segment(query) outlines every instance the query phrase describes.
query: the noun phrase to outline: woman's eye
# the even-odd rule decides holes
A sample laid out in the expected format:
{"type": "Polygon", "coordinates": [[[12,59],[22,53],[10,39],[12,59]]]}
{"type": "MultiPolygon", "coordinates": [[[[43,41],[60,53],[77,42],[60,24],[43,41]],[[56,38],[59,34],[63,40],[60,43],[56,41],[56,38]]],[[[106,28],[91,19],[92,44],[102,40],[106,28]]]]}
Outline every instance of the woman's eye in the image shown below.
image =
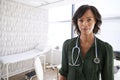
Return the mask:
{"type": "Polygon", "coordinates": [[[79,22],[83,22],[83,20],[79,20],[79,22]]]}
{"type": "Polygon", "coordinates": [[[92,21],[90,20],[92,19],[87,19],[88,22],[92,21]]]}

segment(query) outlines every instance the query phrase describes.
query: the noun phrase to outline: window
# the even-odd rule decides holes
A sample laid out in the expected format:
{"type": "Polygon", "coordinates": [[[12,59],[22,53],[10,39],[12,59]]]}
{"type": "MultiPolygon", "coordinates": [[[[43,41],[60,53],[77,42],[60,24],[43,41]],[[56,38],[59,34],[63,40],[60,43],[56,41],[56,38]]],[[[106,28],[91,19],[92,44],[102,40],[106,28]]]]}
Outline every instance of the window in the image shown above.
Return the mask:
{"type": "Polygon", "coordinates": [[[57,46],[61,49],[64,41],[67,39],[71,38],[71,17],[72,13],[71,15],[72,11],[71,13],[72,9],[71,11],[71,5],[64,5],[66,6],[62,6],[51,8],[49,10],[49,27],[48,38],[49,36],[48,44],[54,48],[57,46]]]}

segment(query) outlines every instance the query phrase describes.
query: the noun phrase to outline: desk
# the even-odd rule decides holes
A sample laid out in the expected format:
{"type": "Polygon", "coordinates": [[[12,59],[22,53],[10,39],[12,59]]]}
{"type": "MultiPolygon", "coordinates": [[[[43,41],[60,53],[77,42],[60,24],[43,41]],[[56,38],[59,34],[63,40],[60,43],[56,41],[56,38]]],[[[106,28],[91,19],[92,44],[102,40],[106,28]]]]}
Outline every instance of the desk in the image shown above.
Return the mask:
{"type": "MultiPolygon", "coordinates": [[[[46,58],[44,54],[46,51],[40,51],[36,49],[35,49],[25,52],[22,53],[9,55],[5,56],[1,56],[0,59],[0,64],[2,64],[2,67],[4,65],[6,64],[6,69],[7,75],[6,73],[7,77],[7,80],[9,80],[9,71],[8,70],[9,64],[14,63],[21,61],[22,61],[34,58],[37,56],[43,56],[44,58],[44,71],[45,69],[45,64],[46,58]]],[[[1,71],[2,69],[2,68],[1,66],[1,71]]]]}

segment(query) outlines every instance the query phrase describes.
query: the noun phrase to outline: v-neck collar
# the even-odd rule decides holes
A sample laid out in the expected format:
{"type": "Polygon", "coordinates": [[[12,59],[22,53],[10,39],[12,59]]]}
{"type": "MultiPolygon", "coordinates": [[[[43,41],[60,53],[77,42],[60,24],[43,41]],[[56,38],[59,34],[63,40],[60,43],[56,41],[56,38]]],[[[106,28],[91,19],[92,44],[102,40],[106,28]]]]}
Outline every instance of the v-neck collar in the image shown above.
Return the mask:
{"type": "MultiPolygon", "coordinates": [[[[90,53],[91,49],[96,48],[95,47],[95,40],[94,42],[91,46],[86,53],[84,57],[83,57],[81,49],[80,40],[80,38],[78,41],[78,45],[80,49],[80,56],[82,60],[86,59],[86,57],[90,55],[90,53]]],[[[96,44],[97,42],[97,38],[95,36],[96,40],[96,44]]],[[[96,49],[94,49],[94,50],[95,50],[96,49]]]]}

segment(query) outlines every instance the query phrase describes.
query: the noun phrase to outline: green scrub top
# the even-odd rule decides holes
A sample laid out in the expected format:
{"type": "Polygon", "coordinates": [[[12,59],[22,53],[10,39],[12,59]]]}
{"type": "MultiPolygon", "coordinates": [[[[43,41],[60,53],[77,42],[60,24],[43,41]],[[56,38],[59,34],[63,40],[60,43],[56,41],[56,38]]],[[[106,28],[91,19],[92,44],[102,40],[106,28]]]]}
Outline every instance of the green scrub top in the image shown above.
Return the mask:
{"type": "MultiPolygon", "coordinates": [[[[72,66],[68,64],[72,63],[72,55],[71,57],[73,47],[76,45],[76,41],[77,37],[74,38],[70,39],[69,39],[64,42],[62,52],[62,65],[60,71],[59,69],[59,73],[63,76],[67,78],[67,80],[100,80],[100,77],[101,79],[102,80],[114,80],[113,65],[113,50],[110,44],[107,43],[100,40],[101,39],[96,38],[97,48],[98,56],[100,59],[100,63],[98,64],[94,63],[93,59],[95,58],[95,43],[93,43],[93,44],[89,50],[87,52],[84,58],[83,56],[82,56],[80,51],[80,53],[79,58],[77,62],[77,64],[81,64],[78,66],[72,66]],[[101,73],[101,77],[100,76],[101,73]]],[[[73,59],[76,60],[77,56],[78,56],[77,51],[76,49],[74,53],[73,59]]],[[[80,43],[78,44],[79,48],[81,48],[80,43]]],[[[79,40],[78,42],[80,42],[79,40]]]]}

